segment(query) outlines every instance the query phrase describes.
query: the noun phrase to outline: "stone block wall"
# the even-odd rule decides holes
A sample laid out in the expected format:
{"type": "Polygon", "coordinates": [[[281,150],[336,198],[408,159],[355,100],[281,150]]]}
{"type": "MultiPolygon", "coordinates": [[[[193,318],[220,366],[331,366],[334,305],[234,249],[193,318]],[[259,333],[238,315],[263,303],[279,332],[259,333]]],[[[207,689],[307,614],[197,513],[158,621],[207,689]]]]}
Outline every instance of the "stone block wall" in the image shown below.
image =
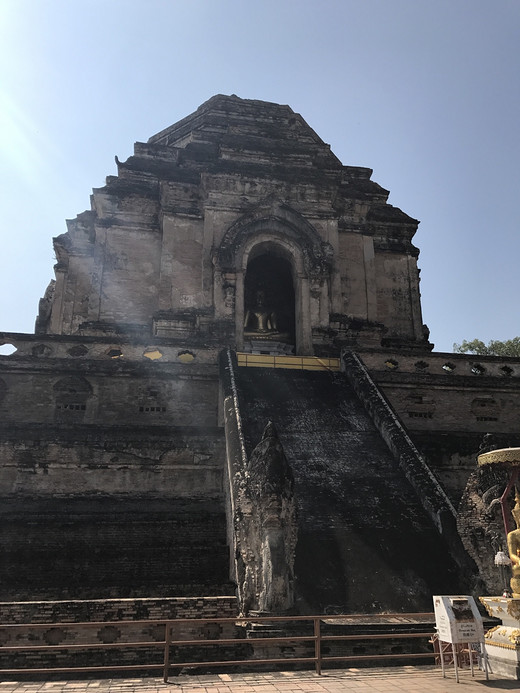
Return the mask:
{"type": "Polygon", "coordinates": [[[3,421],[34,423],[86,424],[123,425],[127,424],[189,426],[205,430],[217,426],[217,402],[218,382],[216,368],[210,361],[216,362],[216,353],[207,354],[188,349],[170,348],[168,355],[165,346],[156,344],[133,346],[108,342],[94,347],[79,340],[63,343],[46,340],[32,345],[27,341],[17,341],[18,351],[10,357],[0,357],[0,414],[3,421]],[[28,353],[29,349],[43,349],[42,356],[36,359],[28,353]],[[67,352],[76,350],[84,356],[75,357],[67,352]]]}
{"type": "Polygon", "coordinates": [[[63,430],[53,427],[41,432],[35,426],[29,431],[23,430],[11,431],[11,435],[27,433],[25,440],[6,439],[0,432],[0,453],[1,457],[0,478],[4,498],[99,496],[166,498],[220,497],[222,490],[222,459],[224,445],[220,435],[213,431],[208,431],[207,435],[190,435],[189,431],[166,427],[156,440],[143,440],[148,433],[144,426],[117,436],[106,430],[76,430],[77,441],[69,440],[63,430]],[[104,431],[104,440],[99,440],[104,431]],[[49,440],[53,433],[55,440],[49,440]]]}
{"type": "Polygon", "coordinates": [[[48,599],[140,596],[204,595],[233,593],[234,587],[228,583],[228,555],[225,526],[225,512],[222,500],[173,499],[166,501],[143,501],[105,499],[67,499],[3,501],[0,516],[1,529],[0,594],[2,599],[48,599]]]}
{"type": "MultiPolygon", "coordinates": [[[[34,601],[22,601],[0,602],[0,624],[28,624],[55,623],[98,622],[122,620],[127,621],[157,619],[194,618],[224,618],[237,616],[237,605],[235,596],[214,596],[204,597],[133,598],[78,600],[34,601]]],[[[82,637],[85,642],[90,633],[85,630],[82,637]]]]}
{"type": "Polygon", "coordinates": [[[215,594],[230,593],[223,483],[225,440],[218,419],[218,377],[213,349],[181,349],[171,340],[149,342],[12,335],[17,351],[11,356],[0,357],[0,599],[42,599],[215,594]]]}

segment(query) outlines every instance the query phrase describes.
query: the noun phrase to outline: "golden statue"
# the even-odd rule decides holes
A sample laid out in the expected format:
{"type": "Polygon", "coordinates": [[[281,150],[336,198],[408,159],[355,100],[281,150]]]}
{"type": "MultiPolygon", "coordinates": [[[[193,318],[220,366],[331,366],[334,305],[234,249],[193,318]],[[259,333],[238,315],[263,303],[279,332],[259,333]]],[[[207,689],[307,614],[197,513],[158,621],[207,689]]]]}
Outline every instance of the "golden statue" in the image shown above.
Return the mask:
{"type": "Polygon", "coordinates": [[[510,582],[513,598],[520,598],[520,496],[517,488],[516,490],[515,497],[516,502],[512,512],[513,517],[518,528],[508,533],[507,540],[509,554],[512,564],[512,577],[510,582]]]}
{"type": "Polygon", "coordinates": [[[244,321],[244,327],[247,333],[266,333],[278,331],[276,313],[265,304],[265,294],[263,290],[258,290],[255,296],[256,302],[254,306],[247,309],[244,321]]]}

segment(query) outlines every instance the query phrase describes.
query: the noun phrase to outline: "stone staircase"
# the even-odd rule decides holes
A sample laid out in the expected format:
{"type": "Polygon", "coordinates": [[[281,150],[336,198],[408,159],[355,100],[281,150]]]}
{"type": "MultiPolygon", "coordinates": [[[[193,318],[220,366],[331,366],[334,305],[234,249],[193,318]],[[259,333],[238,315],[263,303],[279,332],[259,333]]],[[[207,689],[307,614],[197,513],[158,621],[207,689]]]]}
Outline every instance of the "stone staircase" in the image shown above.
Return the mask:
{"type": "Polygon", "coordinates": [[[299,522],[295,564],[297,609],[309,613],[404,611],[431,611],[431,594],[459,592],[463,587],[459,568],[435,518],[451,511],[443,502],[443,491],[422,467],[426,498],[421,498],[421,483],[414,488],[407,478],[400,455],[385,442],[374,422],[373,411],[366,408],[345,373],[261,368],[234,367],[235,402],[239,409],[239,429],[234,432],[247,458],[260,438],[267,420],[273,420],[295,477],[295,493],[299,508],[299,522]]]}

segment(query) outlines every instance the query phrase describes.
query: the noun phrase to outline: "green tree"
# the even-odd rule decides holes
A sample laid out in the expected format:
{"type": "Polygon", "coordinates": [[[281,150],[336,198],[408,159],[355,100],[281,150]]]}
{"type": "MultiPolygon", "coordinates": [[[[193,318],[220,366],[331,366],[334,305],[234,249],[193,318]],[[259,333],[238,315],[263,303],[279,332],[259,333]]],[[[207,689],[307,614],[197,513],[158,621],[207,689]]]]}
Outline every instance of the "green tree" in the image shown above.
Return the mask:
{"type": "Polygon", "coordinates": [[[515,337],[511,339],[503,341],[497,340],[490,340],[487,345],[483,341],[476,339],[469,341],[465,340],[460,344],[453,344],[453,351],[457,353],[468,353],[487,356],[514,357],[520,357],[520,337],[515,337]]]}

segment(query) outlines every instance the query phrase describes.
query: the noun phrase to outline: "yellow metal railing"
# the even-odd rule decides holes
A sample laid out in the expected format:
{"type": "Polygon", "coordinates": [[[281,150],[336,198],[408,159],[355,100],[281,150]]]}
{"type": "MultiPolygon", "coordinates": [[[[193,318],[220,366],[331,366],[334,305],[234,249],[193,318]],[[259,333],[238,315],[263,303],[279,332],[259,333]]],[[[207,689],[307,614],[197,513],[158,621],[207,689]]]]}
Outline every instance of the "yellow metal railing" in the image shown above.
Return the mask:
{"type": "Polygon", "coordinates": [[[340,371],[340,362],[339,358],[332,358],[304,356],[268,355],[237,352],[237,358],[238,366],[243,367],[285,368],[286,369],[291,369],[321,371],[340,371]]]}

